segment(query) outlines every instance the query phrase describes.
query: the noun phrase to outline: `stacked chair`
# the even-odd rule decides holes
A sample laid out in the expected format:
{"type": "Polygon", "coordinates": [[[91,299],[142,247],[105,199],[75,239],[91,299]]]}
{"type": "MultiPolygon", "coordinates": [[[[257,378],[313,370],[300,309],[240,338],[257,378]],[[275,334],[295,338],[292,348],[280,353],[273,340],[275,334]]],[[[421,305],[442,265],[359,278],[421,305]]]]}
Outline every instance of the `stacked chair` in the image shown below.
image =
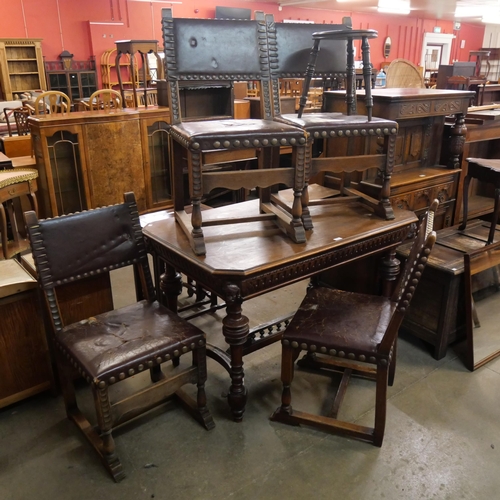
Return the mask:
{"type": "MultiPolygon", "coordinates": [[[[304,224],[307,230],[312,227],[308,206],[310,205],[351,201],[355,197],[385,220],[394,217],[389,198],[391,177],[394,165],[394,154],[398,125],[394,121],[372,117],[371,70],[368,40],[377,36],[377,32],[372,30],[355,30],[351,28],[350,18],[344,18],[344,24],[334,25],[332,30],[320,31],[325,25],[276,23],[270,14],[266,18],[270,56],[271,79],[273,88],[273,114],[276,121],[296,126],[305,131],[309,137],[302,211],[304,224]],[[313,76],[325,78],[345,78],[347,113],[303,113],[311,80],[313,76]],[[367,136],[377,136],[383,143],[380,153],[369,155],[312,158],[313,142],[332,138],[345,138],[355,140],[367,136]],[[281,114],[279,98],[279,79],[292,77],[305,79],[298,115],[281,114]],[[330,172],[342,175],[339,188],[340,196],[309,201],[307,185],[309,178],[322,172],[330,172]],[[354,40],[361,40],[367,116],[357,114],[355,86],[354,40]],[[350,177],[345,173],[365,171],[369,169],[378,169],[375,191],[379,193],[378,199],[374,199],[363,187],[362,182],[351,186],[350,177]]],[[[281,201],[282,205],[286,207],[286,201],[281,201]]],[[[280,203],[278,195],[275,202],[280,203]]]]}
{"type": "Polygon", "coordinates": [[[273,220],[294,242],[303,243],[306,239],[302,218],[302,196],[305,179],[307,133],[299,127],[272,119],[271,86],[268,57],[266,24],[263,18],[252,21],[173,18],[171,9],[162,9],[162,19],[171,119],[171,126],[175,217],[189,238],[195,254],[202,255],[206,253],[203,228],[210,225],[248,222],[258,220],[273,220]],[[179,86],[187,82],[199,86],[205,82],[222,84],[239,80],[260,81],[262,119],[242,119],[220,118],[186,121],[180,97],[179,86]],[[259,211],[242,218],[210,220],[210,211],[202,212],[202,196],[216,188],[233,190],[257,188],[259,196],[259,211]],[[210,168],[213,151],[226,155],[227,161],[257,155],[258,169],[223,171],[210,168]],[[271,191],[279,183],[294,189],[292,208],[286,211],[272,202],[271,191]],[[293,147],[292,166],[284,168],[279,167],[279,149],[283,146],[293,147]],[[183,174],[187,171],[189,186],[189,197],[185,196],[183,174]],[[189,211],[185,209],[186,199],[190,199],[189,211]]]}

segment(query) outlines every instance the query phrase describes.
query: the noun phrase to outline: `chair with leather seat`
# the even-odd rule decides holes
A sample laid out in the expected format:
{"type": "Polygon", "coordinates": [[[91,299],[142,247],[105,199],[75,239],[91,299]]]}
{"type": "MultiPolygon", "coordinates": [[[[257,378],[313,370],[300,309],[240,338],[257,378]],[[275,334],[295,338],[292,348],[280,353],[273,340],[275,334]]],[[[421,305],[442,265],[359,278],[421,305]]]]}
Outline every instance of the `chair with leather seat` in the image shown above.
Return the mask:
{"type": "Polygon", "coordinates": [[[422,218],[409,256],[391,298],[343,291],[322,286],[314,286],[309,289],[305,298],[283,334],[281,375],[283,386],[281,406],[272,415],[271,420],[293,425],[303,424],[370,442],[377,446],[382,446],[386,419],[387,386],[393,384],[396,359],[396,343],[399,328],[413,296],[436,238],[436,233],[432,230],[434,217],[438,204],[436,199],[422,218]],[[306,353],[299,366],[318,369],[330,375],[341,373],[341,379],[329,416],[315,415],[297,410],[292,407],[291,387],[294,376],[294,363],[302,350],[306,353]],[[376,380],[375,427],[369,427],[339,420],[338,414],[349,380],[353,374],[376,380]]]}
{"type": "Polygon", "coordinates": [[[295,242],[304,243],[306,239],[301,217],[301,198],[303,187],[306,143],[306,134],[296,127],[274,121],[272,117],[266,27],[264,20],[226,20],[173,18],[171,9],[162,9],[162,20],[167,80],[171,118],[173,193],[175,217],[188,237],[195,254],[205,255],[204,229],[211,225],[228,224],[259,220],[273,220],[295,242]],[[207,87],[241,80],[260,81],[261,107],[261,119],[235,119],[227,115],[187,121],[183,109],[186,104],[181,98],[180,86],[190,84],[193,92],[207,87]],[[217,188],[232,190],[259,188],[259,209],[245,217],[210,220],[210,211],[201,213],[202,196],[217,188]],[[210,167],[214,150],[219,158],[223,155],[228,161],[258,156],[258,169],[222,171],[210,167]],[[279,183],[293,189],[294,193],[291,212],[286,212],[271,202],[270,191],[279,183]],[[293,150],[292,167],[280,167],[279,147],[291,146],[293,150]],[[184,193],[184,172],[187,172],[189,184],[189,199],[184,193]],[[186,197],[191,201],[191,214],[185,211],[186,197]]]}
{"type": "Polygon", "coordinates": [[[174,397],[207,429],[214,428],[214,423],[207,407],[204,386],[206,379],[206,350],[204,333],[155,300],[155,294],[134,194],[125,193],[124,203],[39,221],[34,212],[27,212],[25,216],[38,277],[52,323],[52,337],[63,396],[68,418],[74,422],[97,452],[115,481],[120,481],[124,476],[121,463],[116,453],[112,432],[118,426],[152,409],[174,397]],[[64,324],[58,300],[58,286],[129,265],[134,265],[138,303],[101,314],[73,324],[64,324]],[[73,382],[78,377],[84,379],[92,389],[98,425],[93,426],[79,408],[73,382]],[[198,386],[195,401],[182,388],[187,383],[198,386]],[[186,353],[191,353],[193,361],[185,366],[179,359],[186,353]],[[141,378],[141,372],[150,372],[151,384],[141,378]],[[140,381],[145,382],[145,388],[133,391],[140,381]],[[164,369],[167,361],[173,361],[168,368],[164,369]],[[125,384],[131,378],[137,379],[125,384]]]}
{"type": "MultiPolygon", "coordinates": [[[[373,100],[371,96],[371,68],[368,39],[376,37],[378,32],[371,30],[352,30],[350,18],[343,18],[343,24],[329,26],[330,31],[323,31],[324,25],[307,24],[301,25],[274,22],[273,16],[267,15],[271,76],[273,91],[273,112],[275,120],[302,128],[309,136],[305,186],[302,202],[302,218],[307,230],[313,225],[309,215],[309,206],[357,199],[384,219],[392,219],[394,215],[389,199],[390,191],[390,180],[394,166],[394,152],[398,126],[395,121],[372,117],[373,100]],[[346,113],[335,112],[303,113],[312,77],[328,79],[343,79],[346,83],[346,113]],[[349,141],[357,141],[371,136],[379,138],[383,143],[380,153],[358,156],[337,155],[331,158],[324,154],[314,158],[313,149],[314,143],[321,144],[330,138],[344,138],[349,141]],[[298,114],[281,114],[279,98],[279,79],[292,76],[305,78],[298,114]],[[355,85],[354,40],[362,39],[363,69],[367,115],[357,114],[357,106],[355,85]],[[308,184],[310,179],[330,172],[340,178],[338,189],[330,198],[309,199],[308,184]],[[374,189],[366,189],[361,182],[351,182],[350,172],[363,172],[369,169],[377,169],[376,199],[372,193],[374,189]]],[[[286,207],[286,200],[274,200],[286,207]]]]}

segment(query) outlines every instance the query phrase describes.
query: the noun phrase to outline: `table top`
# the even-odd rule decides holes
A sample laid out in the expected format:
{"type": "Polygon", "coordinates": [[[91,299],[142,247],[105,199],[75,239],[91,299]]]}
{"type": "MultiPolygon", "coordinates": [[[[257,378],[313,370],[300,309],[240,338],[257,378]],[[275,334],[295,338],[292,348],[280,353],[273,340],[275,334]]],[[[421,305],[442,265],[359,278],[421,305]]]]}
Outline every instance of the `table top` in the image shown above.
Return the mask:
{"type": "MultiPolygon", "coordinates": [[[[204,228],[206,255],[198,257],[194,254],[184,233],[172,217],[150,223],[144,227],[143,232],[150,247],[179,271],[186,273],[217,293],[228,282],[241,284],[243,296],[256,295],[264,290],[270,290],[307,277],[344,262],[397,245],[403,240],[410,225],[418,220],[413,212],[394,209],[395,219],[387,221],[379,218],[358,202],[351,202],[332,205],[314,206],[310,208],[314,229],[306,232],[306,243],[300,244],[295,243],[282,233],[272,221],[212,226],[204,228]]],[[[258,210],[258,199],[202,212],[204,221],[230,216],[247,215],[258,210]]]]}

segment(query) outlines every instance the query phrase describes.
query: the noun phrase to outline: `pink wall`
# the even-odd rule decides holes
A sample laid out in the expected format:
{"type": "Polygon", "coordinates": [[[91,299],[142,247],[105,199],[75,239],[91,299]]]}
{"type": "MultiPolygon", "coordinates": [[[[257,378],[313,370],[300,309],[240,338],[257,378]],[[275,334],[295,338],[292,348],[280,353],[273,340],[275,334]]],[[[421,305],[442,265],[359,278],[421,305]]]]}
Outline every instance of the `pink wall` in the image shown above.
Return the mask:
{"type": "MultiPolygon", "coordinates": [[[[98,64],[103,51],[115,46],[113,41],[123,39],[157,39],[162,47],[161,8],[171,6],[169,2],[119,0],[3,0],[0,19],[0,37],[32,37],[43,38],[42,47],[46,60],[55,60],[64,48],[74,54],[76,59],[87,59],[94,54],[98,64]]],[[[379,38],[371,41],[371,57],[375,68],[379,68],[384,61],[382,48],[385,37],[390,36],[392,40],[392,50],[389,59],[402,58],[408,59],[416,64],[420,64],[423,32],[432,32],[435,26],[440,26],[441,33],[456,34],[452,49],[452,59],[467,60],[469,51],[481,49],[484,33],[484,26],[462,23],[460,31],[453,31],[453,21],[428,20],[405,16],[369,14],[352,11],[337,11],[317,10],[295,7],[285,7],[279,12],[278,6],[266,3],[223,0],[182,0],[182,5],[172,4],[175,17],[190,17],[213,18],[216,5],[248,8],[274,14],[276,20],[291,19],[303,19],[325,24],[340,23],[343,16],[352,16],[354,28],[367,28],[379,30],[379,38]],[[461,49],[459,44],[465,39],[465,48],[461,49]]]]}

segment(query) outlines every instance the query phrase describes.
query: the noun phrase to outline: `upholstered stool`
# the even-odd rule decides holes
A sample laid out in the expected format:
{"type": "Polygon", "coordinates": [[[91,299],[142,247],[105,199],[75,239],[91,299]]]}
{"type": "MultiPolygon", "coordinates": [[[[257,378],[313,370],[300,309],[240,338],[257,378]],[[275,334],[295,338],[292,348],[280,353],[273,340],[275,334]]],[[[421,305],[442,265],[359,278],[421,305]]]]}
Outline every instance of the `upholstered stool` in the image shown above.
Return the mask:
{"type": "Polygon", "coordinates": [[[37,170],[31,169],[14,169],[0,171],[0,229],[3,255],[5,259],[8,259],[30,247],[28,242],[21,233],[20,225],[19,221],[22,221],[21,206],[16,199],[23,195],[27,195],[32,209],[37,213],[37,202],[35,193],[37,189],[37,185],[36,178],[39,176],[37,170]],[[9,241],[8,228],[8,222],[10,222],[10,228],[13,238],[9,241]]]}
{"type": "Polygon", "coordinates": [[[464,180],[463,191],[463,221],[458,230],[465,230],[467,225],[469,184],[472,178],[478,179],[479,181],[488,183],[493,185],[495,189],[494,200],[494,207],[489,234],[486,245],[493,243],[496,225],[500,214],[500,159],[490,159],[468,158],[468,171],[464,180]]]}

